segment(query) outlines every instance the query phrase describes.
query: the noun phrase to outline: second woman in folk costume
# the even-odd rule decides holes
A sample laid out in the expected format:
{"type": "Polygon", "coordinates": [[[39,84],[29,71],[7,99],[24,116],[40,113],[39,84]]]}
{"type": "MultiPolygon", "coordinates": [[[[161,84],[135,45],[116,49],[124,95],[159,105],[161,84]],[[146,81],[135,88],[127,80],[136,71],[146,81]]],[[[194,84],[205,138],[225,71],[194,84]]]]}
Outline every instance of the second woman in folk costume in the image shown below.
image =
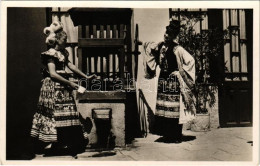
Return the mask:
{"type": "Polygon", "coordinates": [[[166,27],[166,31],[164,37],[164,41],[160,43],[148,42],[144,43],[145,59],[145,69],[147,76],[154,77],[156,72],[155,71],[159,64],[160,74],[158,80],[158,89],[155,113],[155,128],[157,128],[159,133],[164,136],[165,141],[176,142],[181,142],[182,134],[182,125],[194,119],[196,112],[194,101],[194,97],[193,93],[195,84],[195,61],[193,57],[182,47],[178,43],[178,36],[180,32],[180,22],[176,20],[171,20],[169,25],[166,27]]]}

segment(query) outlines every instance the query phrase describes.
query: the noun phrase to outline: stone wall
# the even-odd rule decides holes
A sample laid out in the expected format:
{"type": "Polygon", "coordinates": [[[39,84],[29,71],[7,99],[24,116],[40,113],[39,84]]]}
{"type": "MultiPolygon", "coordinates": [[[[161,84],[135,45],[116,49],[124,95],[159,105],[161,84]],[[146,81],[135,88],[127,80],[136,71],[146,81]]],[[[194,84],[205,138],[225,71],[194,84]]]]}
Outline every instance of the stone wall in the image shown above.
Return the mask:
{"type": "MultiPolygon", "coordinates": [[[[97,144],[98,140],[97,133],[97,127],[95,122],[93,118],[92,117],[92,109],[109,108],[112,110],[111,125],[111,132],[112,134],[115,138],[115,145],[118,146],[124,146],[125,144],[125,104],[123,103],[110,103],[106,101],[98,103],[79,103],[77,104],[77,108],[85,122],[88,129],[89,134],[88,136],[90,145],[94,145],[97,144]]],[[[103,126],[106,127],[108,126],[103,126]]]]}

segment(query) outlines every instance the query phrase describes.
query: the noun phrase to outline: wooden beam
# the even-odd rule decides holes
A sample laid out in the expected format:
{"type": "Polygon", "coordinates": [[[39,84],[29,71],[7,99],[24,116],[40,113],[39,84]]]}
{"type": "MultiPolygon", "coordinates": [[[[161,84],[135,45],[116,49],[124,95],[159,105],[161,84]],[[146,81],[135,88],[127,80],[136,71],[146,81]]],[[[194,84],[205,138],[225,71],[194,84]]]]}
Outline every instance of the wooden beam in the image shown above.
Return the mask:
{"type": "Polygon", "coordinates": [[[126,98],[126,92],[122,91],[86,91],[86,92],[82,94],[78,93],[77,94],[77,99],[82,100],[125,100],[126,98]]]}
{"type": "Polygon", "coordinates": [[[80,38],[78,39],[79,43],[79,47],[122,47],[124,44],[124,39],[86,39],[80,38]]]}
{"type": "Polygon", "coordinates": [[[84,12],[82,13],[87,12],[131,12],[131,9],[129,8],[73,8],[69,10],[70,14],[72,12],[84,12]]]}

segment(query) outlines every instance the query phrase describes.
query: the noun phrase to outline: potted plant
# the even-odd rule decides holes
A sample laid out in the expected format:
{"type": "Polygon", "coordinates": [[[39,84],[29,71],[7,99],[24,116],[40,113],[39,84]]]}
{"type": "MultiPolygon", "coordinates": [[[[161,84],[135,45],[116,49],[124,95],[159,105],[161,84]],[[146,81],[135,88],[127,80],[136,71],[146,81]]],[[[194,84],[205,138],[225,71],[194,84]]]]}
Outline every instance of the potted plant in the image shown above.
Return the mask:
{"type": "Polygon", "coordinates": [[[190,125],[191,131],[208,131],[210,128],[210,115],[209,108],[211,108],[215,105],[216,101],[217,86],[221,80],[221,76],[219,71],[220,67],[218,64],[219,58],[222,54],[223,44],[223,36],[225,33],[225,31],[218,29],[205,30],[201,30],[197,34],[193,26],[195,25],[203,20],[203,13],[197,12],[193,12],[183,11],[180,13],[181,23],[181,30],[179,39],[179,43],[192,55],[194,56],[196,64],[196,87],[194,92],[196,99],[196,106],[197,112],[196,118],[190,125]]]}

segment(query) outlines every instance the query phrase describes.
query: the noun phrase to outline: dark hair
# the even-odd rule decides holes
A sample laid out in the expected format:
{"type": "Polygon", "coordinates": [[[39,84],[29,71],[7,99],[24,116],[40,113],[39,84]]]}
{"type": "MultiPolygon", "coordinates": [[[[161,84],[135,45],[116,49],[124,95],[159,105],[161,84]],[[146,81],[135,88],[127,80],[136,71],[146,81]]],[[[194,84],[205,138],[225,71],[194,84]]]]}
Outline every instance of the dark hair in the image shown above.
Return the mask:
{"type": "Polygon", "coordinates": [[[176,20],[171,20],[169,25],[167,26],[166,27],[166,33],[169,35],[173,36],[173,38],[176,38],[177,36],[180,32],[180,21],[176,20]]]}
{"type": "Polygon", "coordinates": [[[68,38],[67,37],[67,35],[65,31],[61,30],[62,31],[57,32],[55,37],[56,37],[57,40],[59,40],[64,37],[68,38]]]}

